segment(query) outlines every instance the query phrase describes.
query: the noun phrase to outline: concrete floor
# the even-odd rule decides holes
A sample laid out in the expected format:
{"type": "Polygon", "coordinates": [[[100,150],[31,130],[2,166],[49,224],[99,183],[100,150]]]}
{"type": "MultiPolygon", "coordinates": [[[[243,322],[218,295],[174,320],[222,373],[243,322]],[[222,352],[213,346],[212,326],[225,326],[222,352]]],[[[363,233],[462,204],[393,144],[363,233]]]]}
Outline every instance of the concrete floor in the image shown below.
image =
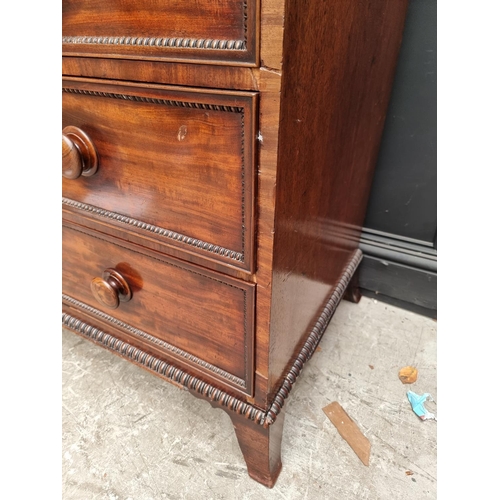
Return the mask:
{"type": "MultiPolygon", "coordinates": [[[[436,498],[437,426],[436,421],[421,421],[412,411],[406,396],[408,388],[420,394],[428,391],[437,402],[436,381],[436,321],[364,297],[358,305],[342,301],[316,353],[306,366],[288,400],[282,447],[283,470],[272,491],[250,479],[229,418],[225,413],[79,337],[63,329],[63,408],[62,461],[63,499],[82,500],[241,499],[381,499],[386,500],[436,498]],[[372,443],[369,467],[364,466],[321,409],[333,401],[338,401],[372,443]],[[398,380],[399,367],[415,365],[419,371],[418,381],[408,387],[398,380]]],[[[437,403],[426,403],[426,407],[437,415],[437,403]]]]}

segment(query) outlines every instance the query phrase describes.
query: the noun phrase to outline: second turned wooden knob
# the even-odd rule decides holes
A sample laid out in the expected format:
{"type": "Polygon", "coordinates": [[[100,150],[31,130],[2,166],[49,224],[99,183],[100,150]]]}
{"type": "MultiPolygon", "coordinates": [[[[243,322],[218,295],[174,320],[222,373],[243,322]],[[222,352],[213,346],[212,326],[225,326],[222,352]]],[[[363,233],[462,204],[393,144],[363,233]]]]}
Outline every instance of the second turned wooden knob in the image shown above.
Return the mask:
{"type": "Polygon", "coordinates": [[[131,289],[124,277],[114,269],[110,268],[104,271],[101,277],[93,278],[91,282],[91,290],[94,297],[100,304],[108,308],[115,309],[120,305],[120,302],[128,302],[132,297],[131,289]]]}

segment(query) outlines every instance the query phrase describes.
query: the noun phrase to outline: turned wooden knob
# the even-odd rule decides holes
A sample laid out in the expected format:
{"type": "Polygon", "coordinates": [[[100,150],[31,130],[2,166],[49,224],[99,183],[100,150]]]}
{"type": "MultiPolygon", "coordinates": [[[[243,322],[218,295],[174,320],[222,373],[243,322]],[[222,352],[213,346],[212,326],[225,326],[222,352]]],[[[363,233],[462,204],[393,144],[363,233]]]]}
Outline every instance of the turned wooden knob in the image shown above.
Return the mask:
{"type": "Polygon", "coordinates": [[[88,135],[84,131],[77,127],[71,126],[66,126],[62,132],[62,175],[66,178],[71,179],[75,179],[81,176],[90,176],[95,174],[98,168],[98,157],[96,148],[88,135]]]}
{"type": "Polygon", "coordinates": [[[120,302],[128,302],[132,297],[132,292],[130,287],[122,275],[112,268],[104,270],[102,277],[95,277],[91,282],[91,290],[95,299],[102,305],[108,308],[115,309],[120,305],[120,302]]]}

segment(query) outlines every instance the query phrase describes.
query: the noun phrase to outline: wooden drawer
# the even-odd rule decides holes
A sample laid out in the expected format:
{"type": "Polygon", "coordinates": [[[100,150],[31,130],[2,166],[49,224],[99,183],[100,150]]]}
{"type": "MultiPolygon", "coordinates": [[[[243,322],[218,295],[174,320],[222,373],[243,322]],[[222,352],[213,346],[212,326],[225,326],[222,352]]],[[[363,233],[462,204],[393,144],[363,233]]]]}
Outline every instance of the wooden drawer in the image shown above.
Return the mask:
{"type": "Polygon", "coordinates": [[[243,92],[210,92],[153,85],[145,86],[90,82],[78,79],[68,79],[63,81],[63,127],[77,127],[91,139],[99,159],[99,168],[93,176],[71,179],[63,178],[63,202],[65,208],[144,239],[142,244],[167,251],[171,248],[200,256],[251,271],[253,263],[254,159],[256,93],[243,92]]]}
{"type": "Polygon", "coordinates": [[[98,0],[62,0],[62,12],[63,54],[132,59],[171,60],[183,61],[200,60],[216,64],[242,64],[255,66],[257,57],[257,16],[259,1],[237,0],[199,0],[195,2],[183,0],[163,0],[159,3],[148,0],[122,0],[113,2],[98,0]]]}
{"type": "Polygon", "coordinates": [[[108,237],[76,227],[63,226],[63,303],[104,322],[126,334],[129,341],[168,361],[173,360],[179,366],[188,366],[191,372],[195,370],[207,377],[220,381],[251,396],[253,389],[254,299],[255,285],[231,278],[153,253],[149,255],[139,252],[127,242],[117,242],[108,237]],[[132,296],[129,300],[118,298],[119,307],[111,308],[109,302],[116,299],[116,293],[104,282],[103,275],[109,280],[120,280],[103,272],[108,269],[116,270],[130,288],[132,296]],[[96,297],[96,293],[105,298],[107,305],[103,305],[96,297]],[[91,291],[91,283],[95,278],[95,291],[91,291]]]}

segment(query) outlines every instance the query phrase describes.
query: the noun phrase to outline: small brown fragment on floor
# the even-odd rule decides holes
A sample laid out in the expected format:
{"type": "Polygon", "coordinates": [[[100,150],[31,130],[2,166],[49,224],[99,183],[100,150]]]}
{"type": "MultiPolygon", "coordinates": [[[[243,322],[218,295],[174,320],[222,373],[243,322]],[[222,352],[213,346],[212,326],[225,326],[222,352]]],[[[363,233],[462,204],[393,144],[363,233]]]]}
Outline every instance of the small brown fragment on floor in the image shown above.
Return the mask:
{"type": "Polygon", "coordinates": [[[371,370],[375,369],[374,368],[374,366],[369,364],[370,365],[368,365],[371,370]]]}
{"type": "Polygon", "coordinates": [[[321,346],[318,345],[316,348],[316,352],[318,352],[322,351],[321,346]]]}
{"type": "Polygon", "coordinates": [[[349,416],[338,402],[334,402],[323,408],[324,412],[337,429],[342,438],[346,441],[360,459],[365,466],[369,466],[369,461],[371,446],[370,441],[365,437],[356,424],[349,416]]]}
{"type": "Polygon", "coordinates": [[[414,367],[410,366],[406,366],[408,367],[401,368],[398,375],[400,380],[403,384],[410,384],[414,383],[417,379],[418,375],[418,370],[414,367]]]}
{"type": "Polygon", "coordinates": [[[408,476],[410,476],[414,474],[411,470],[406,470],[405,474],[408,476]]]}

